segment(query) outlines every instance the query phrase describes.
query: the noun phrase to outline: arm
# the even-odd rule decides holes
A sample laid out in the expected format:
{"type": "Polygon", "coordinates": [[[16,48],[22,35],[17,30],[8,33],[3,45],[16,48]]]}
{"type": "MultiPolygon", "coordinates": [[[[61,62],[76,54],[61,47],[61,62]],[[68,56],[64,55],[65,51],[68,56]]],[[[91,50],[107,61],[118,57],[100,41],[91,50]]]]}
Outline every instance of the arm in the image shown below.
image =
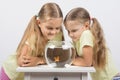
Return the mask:
{"type": "Polygon", "coordinates": [[[45,60],[41,57],[42,58],[31,56],[29,56],[28,53],[29,51],[30,53],[31,49],[28,45],[25,44],[22,49],[20,55],[17,60],[19,66],[35,66],[39,64],[45,64],[45,60]]]}
{"type": "Polygon", "coordinates": [[[29,56],[23,56],[23,65],[21,65],[25,67],[26,65],[26,67],[29,66],[36,66],[41,64],[45,64],[45,61],[43,57],[39,57],[29,56]]]}
{"type": "Polygon", "coordinates": [[[84,46],[82,52],[83,50],[83,54],[82,57],[76,57],[74,61],[73,60],[73,65],[80,66],[91,66],[92,64],[92,60],[93,52],[93,48],[89,46],[84,46]]]}
{"type": "Polygon", "coordinates": [[[17,59],[17,62],[19,66],[21,66],[25,63],[23,63],[24,59],[23,61],[23,56],[26,56],[28,51],[30,50],[30,46],[29,48],[28,45],[25,44],[22,49],[20,53],[18,54],[20,54],[17,59]]]}

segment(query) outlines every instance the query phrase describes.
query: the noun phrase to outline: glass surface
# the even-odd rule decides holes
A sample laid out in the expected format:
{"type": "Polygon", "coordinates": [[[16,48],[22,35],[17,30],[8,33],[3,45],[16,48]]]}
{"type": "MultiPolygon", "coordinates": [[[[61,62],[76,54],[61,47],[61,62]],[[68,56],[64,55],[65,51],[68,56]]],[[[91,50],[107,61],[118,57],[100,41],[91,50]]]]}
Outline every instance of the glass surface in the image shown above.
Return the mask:
{"type": "Polygon", "coordinates": [[[70,42],[60,41],[49,41],[47,45],[46,44],[45,53],[45,58],[48,65],[48,66],[53,67],[63,67],[70,66],[72,62],[72,60],[73,60],[75,56],[75,52],[74,48],[70,42]]]}

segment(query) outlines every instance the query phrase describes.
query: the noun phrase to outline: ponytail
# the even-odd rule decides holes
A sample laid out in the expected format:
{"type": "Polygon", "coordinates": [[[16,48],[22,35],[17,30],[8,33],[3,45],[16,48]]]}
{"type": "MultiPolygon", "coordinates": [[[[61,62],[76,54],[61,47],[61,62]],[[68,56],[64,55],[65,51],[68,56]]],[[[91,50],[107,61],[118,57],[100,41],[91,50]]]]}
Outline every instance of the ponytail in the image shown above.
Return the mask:
{"type": "Polygon", "coordinates": [[[106,50],[105,41],[103,33],[103,31],[100,24],[99,23],[96,18],[92,18],[92,24],[90,28],[91,31],[95,39],[94,40],[94,44],[93,51],[94,49],[93,60],[93,66],[97,68],[102,69],[105,67],[106,61],[106,50]]]}
{"type": "MultiPolygon", "coordinates": [[[[40,31],[36,20],[37,16],[36,15],[32,17],[27,27],[21,40],[18,46],[16,51],[17,53],[17,57],[19,57],[21,53],[22,48],[24,45],[27,39],[31,37],[32,34],[35,34],[37,39],[39,39],[37,37],[41,34],[37,34],[41,32],[40,31]]],[[[37,44],[38,47],[38,44],[36,42],[35,48],[37,44]]],[[[38,48],[37,50],[34,51],[38,52],[38,48]]]]}

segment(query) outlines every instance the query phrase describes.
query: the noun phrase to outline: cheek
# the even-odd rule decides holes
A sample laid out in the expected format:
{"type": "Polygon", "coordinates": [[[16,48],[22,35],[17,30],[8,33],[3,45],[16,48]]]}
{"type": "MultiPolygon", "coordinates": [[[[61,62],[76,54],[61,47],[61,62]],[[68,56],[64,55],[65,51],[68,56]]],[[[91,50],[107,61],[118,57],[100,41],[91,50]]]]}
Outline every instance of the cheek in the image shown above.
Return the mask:
{"type": "Polygon", "coordinates": [[[47,30],[44,28],[42,28],[41,31],[43,35],[46,35],[47,34],[47,30]]]}
{"type": "Polygon", "coordinates": [[[44,25],[43,24],[39,24],[39,26],[43,35],[45,35],[47,31],[44,25]]]}
{"type": "Polygon", "coordinates": [[[44,34],[44,29],[42,27],[41,30],[42,34],[44,34]]]}

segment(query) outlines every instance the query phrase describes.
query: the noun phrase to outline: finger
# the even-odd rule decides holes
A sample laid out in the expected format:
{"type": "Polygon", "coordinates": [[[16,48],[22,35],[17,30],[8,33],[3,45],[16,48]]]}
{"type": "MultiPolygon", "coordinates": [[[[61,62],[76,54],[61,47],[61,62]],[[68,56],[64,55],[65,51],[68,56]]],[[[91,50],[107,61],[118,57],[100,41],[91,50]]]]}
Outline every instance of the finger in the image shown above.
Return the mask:
{"type": "Polygon", "coordinates": [[[30,63],[30,60],[23,60],[23,64],[27,64],[30,63]]]}
{"type": "Polygon", "coordinates": [[[40,64],[45,64],[45,61],[44,60],[40,60],[39,63],[40,64]]]}
{"type": "Polygon", "coordinates": [[[21,66],[26,67],[30,66],[30,63],[26,63],[28,64],[24,64],[21,66]]]}
{"type": "Polygon", "coordinates": [[[25,60],[26,60],[26,56],[23,56],[22,59],[25,60]]]}
{"type": "Polygon", "coordinates": [[[25,67],[33,66],[37,66],[32,63],[28,63],[26,64],[22,65],[25,67]]]}
{"type": "Polygon", "coordinates": [[[26,60],[30,60],[32,58],[29,56],[23,56],[23,59],[26,60]]]}

